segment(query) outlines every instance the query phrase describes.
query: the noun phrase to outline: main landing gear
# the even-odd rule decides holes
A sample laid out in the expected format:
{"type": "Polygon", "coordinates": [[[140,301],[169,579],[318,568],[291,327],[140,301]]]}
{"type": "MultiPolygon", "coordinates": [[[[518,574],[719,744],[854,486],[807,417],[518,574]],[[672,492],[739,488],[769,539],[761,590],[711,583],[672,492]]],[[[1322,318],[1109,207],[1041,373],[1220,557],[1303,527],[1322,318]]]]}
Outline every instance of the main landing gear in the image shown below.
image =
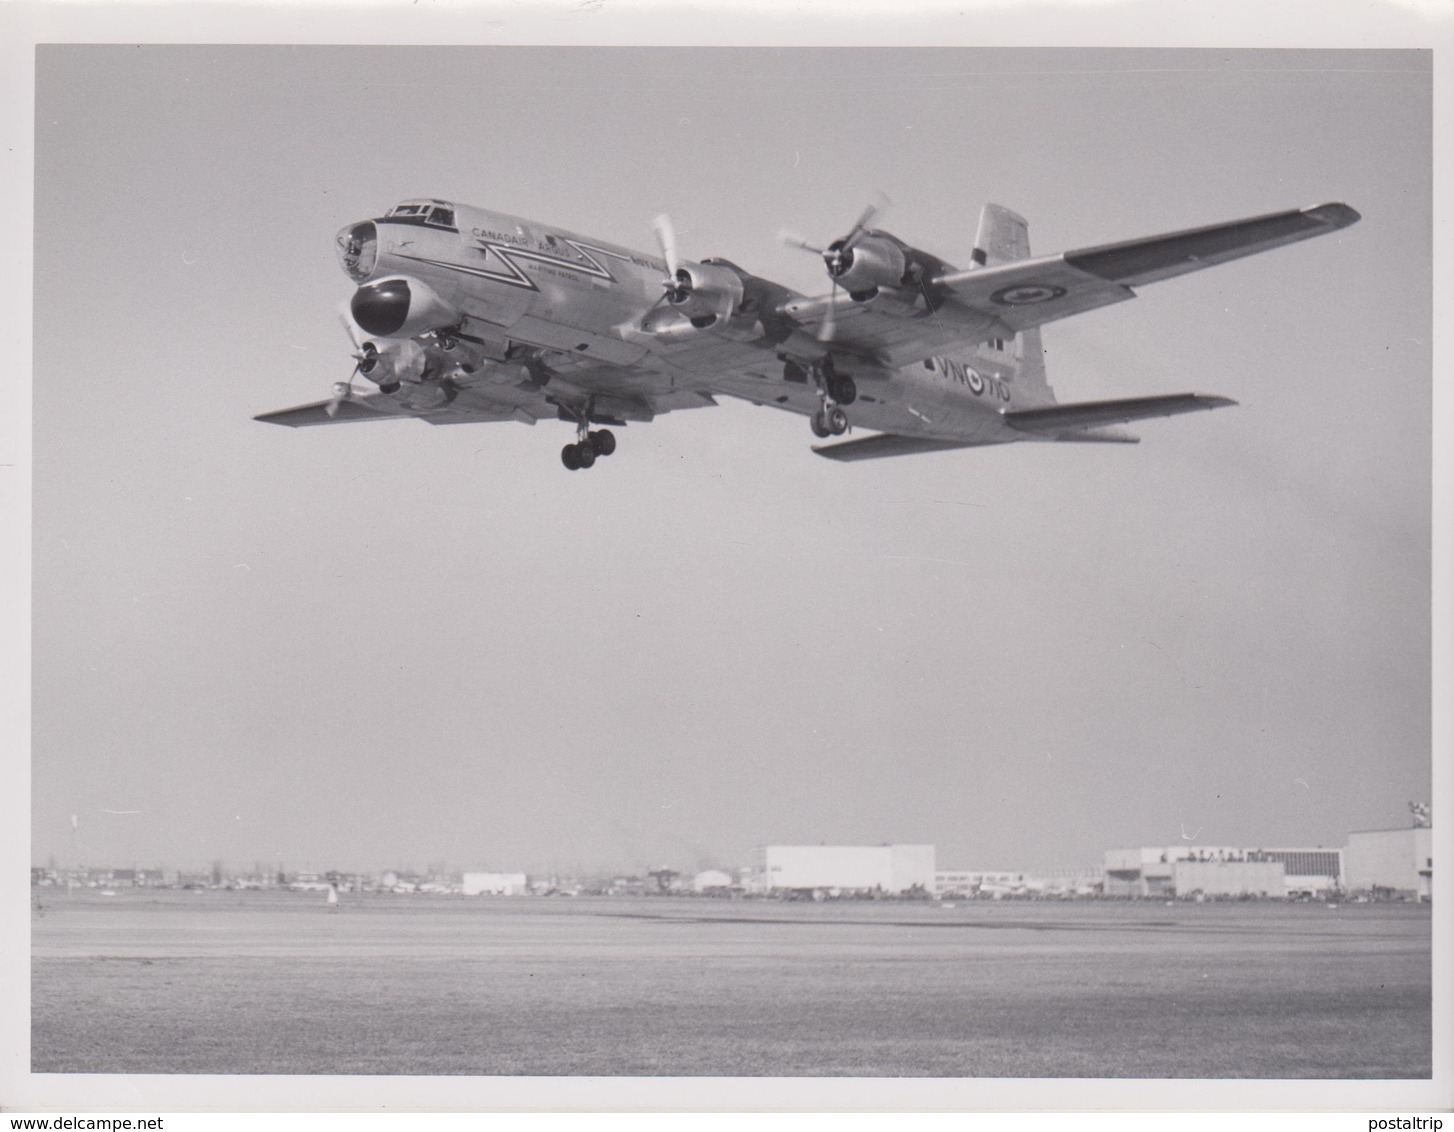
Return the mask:
{"type": "Polygon", "coordinates": [[[611,455],[616,450],[616,441],[613,433],[606,429],[591,431],[581,428],[582,437],[575,443],[566,445],[562,450],[561,455],[562,462],[567,469],[572,471],[591,468],[598,458],[611,455]]]}
{"type": "Polygon", "coordinates": [[[815,436],[822,438],[842,435],[848,430],[849,422],[842,406],[852,404],[856,399],[856,385],[851,376],[837,373],[834,367],[832,357],[828,356],[821,362],[811,367],[810,373],[820,400],[820,407],[810,420],[810,426],[815,436]]]}
{"type": "Polygon", "coordinates": [[[815,436],[822,438],[844,435],[849,426],[847,416],[843,409],[835,405],[830,407],[826,404],[810,419],[810,426],[815,436]]]}

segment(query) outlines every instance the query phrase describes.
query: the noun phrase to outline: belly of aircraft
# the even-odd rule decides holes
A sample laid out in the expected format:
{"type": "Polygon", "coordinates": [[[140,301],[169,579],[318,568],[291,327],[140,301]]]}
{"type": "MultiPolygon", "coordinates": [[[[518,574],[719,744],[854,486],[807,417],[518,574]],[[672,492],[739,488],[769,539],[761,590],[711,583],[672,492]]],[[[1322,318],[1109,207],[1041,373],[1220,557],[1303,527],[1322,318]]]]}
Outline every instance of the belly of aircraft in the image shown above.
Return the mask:
{"type": "Polygon", "coordinates": [[[848,412],[854,426],[901,434],[985,444],[1010,442],[1024,437],[1006,424],[997,409],[980,399],[967,399],[956,390],[935,388],[920,382],[907,381],[897,374],[872,404],[855,403],[848,412]]]}

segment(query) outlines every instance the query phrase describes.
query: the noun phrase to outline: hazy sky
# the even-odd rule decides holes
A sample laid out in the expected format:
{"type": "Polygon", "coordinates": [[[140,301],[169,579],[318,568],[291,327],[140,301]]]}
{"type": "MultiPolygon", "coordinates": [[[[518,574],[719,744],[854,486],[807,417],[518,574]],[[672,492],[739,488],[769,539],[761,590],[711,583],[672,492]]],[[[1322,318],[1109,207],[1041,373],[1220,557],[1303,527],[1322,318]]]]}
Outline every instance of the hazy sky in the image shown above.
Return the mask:
{"type": "Polygon", "coordinates": [[[640,868],[746,864],[764,842],[934,842],[942,868],[1095,865],[1106,847],[1141,844],[1342,845],[1348,829],[1405,825],[1407,801],[1430,797],[1430,61],[1420,52],[123,47],[42,47],[37,60],[35,367],[33,858],[100,862],[358,867],[640,868]],[[1028,216],[1034,250],[1046,253],[1331,200],[1348,201],[1364,220],[1339,234],[1142,290],[1140,299],[1047,328],[1049,376],[1062,401],[1198,390],[1237,398],[1240,408],[1140,425],[1140,447],[1026,445],[839,466],[812,455],[806,420],[734,402],[619,430],[619,453],[584,475],[559,466],[566,424],[429,427],[409,421],[295,431],[253,423],[252,414],[324,397],[352,365],[334,310],[352,291],[332,255],[335,230],[413,195],[461,199],[649,250],[653,215],[671,212],[685,256],[717,255],[813,294],[825,290],[819,263],[776,242],[781,228],[831,240],[880,189],[895,203],[880,225],[952,262],[967,263],[981,203],[993,199],[1028,216]]]}

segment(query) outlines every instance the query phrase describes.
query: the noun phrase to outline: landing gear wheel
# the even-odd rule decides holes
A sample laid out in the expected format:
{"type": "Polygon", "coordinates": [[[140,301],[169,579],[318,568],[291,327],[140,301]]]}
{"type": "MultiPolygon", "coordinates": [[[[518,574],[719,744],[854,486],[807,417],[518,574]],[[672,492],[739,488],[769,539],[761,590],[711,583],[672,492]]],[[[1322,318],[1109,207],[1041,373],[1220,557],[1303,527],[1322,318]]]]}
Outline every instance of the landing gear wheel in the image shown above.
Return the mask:
{"type": "Polygon", "coordinates": [[[579,466],[583,469],[590,469],[597,460],[597,453],[588,440],[575,445],[577,452],[577,459],[579,466]]]}
{"type": "Polygon", "coordinates": [[[595,455],[603,457],[610,456],[616,449],[616,439],[611,431],[604,429],[588,434],[589,445],[593,448],[595,455]]]}
{"type": "Polygon", "coordinates": [[[843,435],[847,431],[848,425],[847,416],[841,408],[836,407],[828,411],[826,424],[832,435],[837,436],[843,435]]]}
{"type": "Polygon", "coordinates": [[[847,375],[840,375],[832,378],[829,384],[829,392],[833,400],[841,405],[851,405],[856,399],[856,385],[852,377],[847,375]]]}
{"type": "Polygon", "coordinates": [[[825,439],[832,435],[831,428],[824,418],[824,414],[820,412],[813,415],[810,421],[810,427],[815,436],[825,439]]]}
{"type": "Polygon", "coordinates": [[[569,470],[574,471],[582,467],[579,456],[579,450],[577,444],[569,444],[564,446],[561,452],[561,459],[564,466],[569,470]]]}

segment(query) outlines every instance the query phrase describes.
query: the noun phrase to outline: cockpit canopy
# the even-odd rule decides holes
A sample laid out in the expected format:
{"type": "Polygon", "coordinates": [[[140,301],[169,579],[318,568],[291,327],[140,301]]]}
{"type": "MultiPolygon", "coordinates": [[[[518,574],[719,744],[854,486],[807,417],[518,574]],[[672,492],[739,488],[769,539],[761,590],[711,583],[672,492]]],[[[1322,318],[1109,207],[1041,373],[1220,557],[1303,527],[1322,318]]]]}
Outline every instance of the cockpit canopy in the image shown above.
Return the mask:
{"type": "Polygon", "coordinates": [[[391,209],[386,215],[386,219],[397,219],[416,220],[428,225],[453,230],[455,226],[455,213],[451,202],[429,199],[402,202],[391,209]]]}
{"type": "Polygon", "coordinates": [[[378,221],[364,221],[348,226],[337,234],[336,249],[341,265],[354,282],[362,283],[369,279],[379,266],[379,243],[378,224],[390,221],[439,229],[443,231],[456,232],[454,207],[450,202],[431,199],[400,202],[378,221]]]}

